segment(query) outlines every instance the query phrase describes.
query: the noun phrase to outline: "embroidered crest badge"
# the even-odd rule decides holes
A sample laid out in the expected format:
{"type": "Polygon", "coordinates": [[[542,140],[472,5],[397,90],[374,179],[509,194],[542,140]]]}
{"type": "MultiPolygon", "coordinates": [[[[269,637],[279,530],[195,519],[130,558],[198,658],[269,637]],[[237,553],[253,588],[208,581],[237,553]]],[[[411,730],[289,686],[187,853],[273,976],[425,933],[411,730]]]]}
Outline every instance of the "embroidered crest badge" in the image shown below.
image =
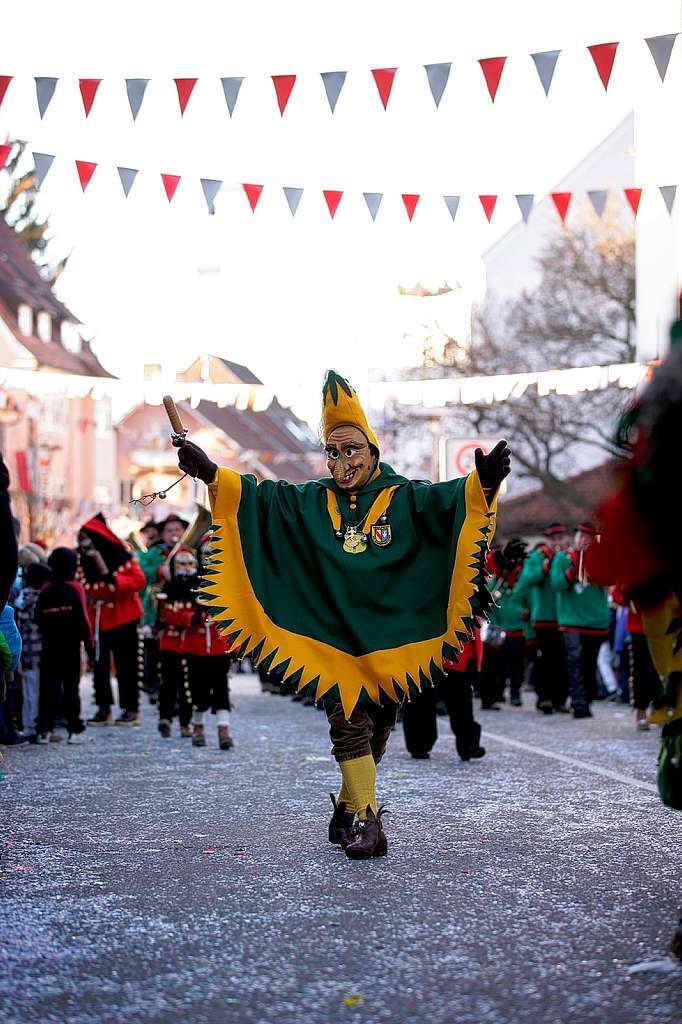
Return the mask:
{"type": "Polygon", "coordinates": [[[392,539],[391,526],[387,524],[376,524],[371,527],[371,537],[372,541],[376,546],[385,547],[389,545],[392,539]]]}

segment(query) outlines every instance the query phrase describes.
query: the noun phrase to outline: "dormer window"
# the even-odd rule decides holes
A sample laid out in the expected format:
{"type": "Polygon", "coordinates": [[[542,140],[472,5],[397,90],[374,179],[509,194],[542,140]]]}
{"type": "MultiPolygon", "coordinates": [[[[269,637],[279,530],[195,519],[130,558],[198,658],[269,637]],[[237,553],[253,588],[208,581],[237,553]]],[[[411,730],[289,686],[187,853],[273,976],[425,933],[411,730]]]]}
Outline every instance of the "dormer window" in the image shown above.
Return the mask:
{"type": "Polygon", "coordinates": [[[25,336],[30,337],[33,333],[33,311],[31,307],[25,304],[22,304],[18,306],[17,319],[20,332],[25,336]]]}
{"type": "Polygon", "coordinates": [[[80,353],[82,346],[82,340],[77,325],[68,321],[62,321],[60,327],[60,334],[62,343],[65,349],[72,353],[80,353]]]}
{"type": "Polygon", "coordinates": [[[37,333],[40,340],[46,343],[52,341],[52,319],[49,313],[45,311],[39,311],[37,318],[37,333]]]}

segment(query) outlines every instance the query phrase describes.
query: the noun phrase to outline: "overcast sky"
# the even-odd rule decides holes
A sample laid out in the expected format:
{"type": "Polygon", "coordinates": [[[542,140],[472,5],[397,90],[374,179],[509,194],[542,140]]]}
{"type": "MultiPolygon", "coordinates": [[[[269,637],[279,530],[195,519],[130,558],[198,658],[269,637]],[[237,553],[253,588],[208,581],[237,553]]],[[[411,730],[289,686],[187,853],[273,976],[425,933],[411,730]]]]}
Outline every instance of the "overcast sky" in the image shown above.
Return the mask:
{"type": "Polygon", "coordinates": [[[0,135],[26,138],[33,150],[57,154],[43,189],[44,203],[58,237],[55,252],[74,250],[59,293],[97,337],[97,349],[105,365],[119,374],[138,372],[143,362],[164,360],[180,367],[208,349],[245,363],[304,413],[315,406],[323,368],[334,365],[363,374],[385,354],[395,330],[395,288],[421,281],[479,280],[481,253],[519,217],[514,192],[545,193],[627,114],[639,78],[656,74],[643,37],[679,30],[680,0],[551,2],[544,0],[487,0],[483,3],[377,0],[372,3],[268,2],[101,2],[34,0],[29,24],[25,6],[9,4],[2,14],[3,45],[0,73],[16,75],[0,113],[0,135]],[[585,46],[622,40],[608,94],[604,93],[585,46]],[[452,60],[452,76],[438,112],[428,90],[423,64],[452,60]],[[508,55],[496,103],[491,105],[476,58],[508,55]],[[545,98],[529,53],[562,49],[549,99],[545,98]],[[43,121],[37,115],[33,75],[63,77],[43,121]],[[330,112],[318,73],[340,69],[349,73],[334,116],[330,112]],[[137,122],[132,122],[123,81],[127,76],[152,79],[137,122]],[[382,109],[369,69],[399,66],[387,114],[382,109]],[[269,74],[299,74],[285,117],[279,115],[269,74]],[[230,75],[246,76],[234,116],[228,117],[219,78],[230,75]],[[208,217],[198,178],[220,178],[226,183],[214,217],[208,217]],[[104,79],[91,114],[86,121],[77,86],[79,76],[104,79]],[[179,115],[173,77],[200,77],[184,118],[179,115]],[[101,162],[86,195],[82,195],[73,164],[75,158],[101,162]],[[348,190],[332,224],[321,196],[322,187],[348,190]],[[488,192],[502,194],[492,226],[486,224],[476,196],[488,192]],[[115,165],[141,169],[128,201],[123,197],[115,165]],[[161,170],[184,175],[170,207],[159,183],[161,170]],[[244,181],[266,185],[253,216],[237,183],[244,181]],[[280,186],[306,189],[296,218],[292,221],[280,186]],[[387,193],[376,222],[372,225],[361,192],[387,193]],[[408,224],[399,193],[424,193],[414,221],[408,224]],[[441,194],[463,194],[460,212],[453,226],[441,194]]]}

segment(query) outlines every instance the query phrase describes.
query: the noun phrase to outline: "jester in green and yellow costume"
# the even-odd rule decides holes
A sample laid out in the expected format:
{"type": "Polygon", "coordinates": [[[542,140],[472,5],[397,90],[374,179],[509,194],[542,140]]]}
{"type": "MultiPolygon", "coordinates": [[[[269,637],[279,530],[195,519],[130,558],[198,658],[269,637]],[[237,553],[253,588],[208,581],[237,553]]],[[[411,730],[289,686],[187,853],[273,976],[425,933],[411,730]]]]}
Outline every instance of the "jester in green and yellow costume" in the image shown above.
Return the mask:
{"type": "Polygon", "coordinates": [[[323,387],[323,430],[329,477],[296,486],[283,481],[261,481],[215,465],[199,448],[187,441],[179,450],[179,467],[209,484],[213,519],[213,563],[204,584],[204,598],[212,607],[212,616],[231,639],[234,647],[323,704],[329,719],[333,753],[342,771],[342,785],[328,835],[356,859],[386,853],[386,842],[375,794],[376,772],[402,699],[443,678],[443,658],[454,659],[486,609],[489,594],[483,585],[484,559],[495,528],[497,488],[509,471],[510,451],[503,441],[487,456],[477,452],[477,468],[466,478],[437,484],[407,480],[379,459],[379,443],[350,384],[330,370],[323,387]]]}

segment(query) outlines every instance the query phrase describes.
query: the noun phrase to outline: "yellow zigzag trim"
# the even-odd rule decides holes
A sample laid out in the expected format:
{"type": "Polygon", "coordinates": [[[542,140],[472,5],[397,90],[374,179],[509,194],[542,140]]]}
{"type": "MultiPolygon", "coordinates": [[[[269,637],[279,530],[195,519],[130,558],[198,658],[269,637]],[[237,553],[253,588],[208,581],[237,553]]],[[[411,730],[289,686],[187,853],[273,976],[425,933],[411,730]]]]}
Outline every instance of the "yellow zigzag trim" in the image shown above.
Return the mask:
{"type": "Polygon", "coordinates": [[[237,515],[241,494],[241,475],[223,466],[209,492],[214,523],[218,532],[211,545],[217,574],[207,577],[204,595],[226,609],[213,617],[224,631],[238,636],[234,647],[245,646],[248,654],[262,644],[259,662],[275,652],[275,664],[288,663],[285,680],[302,670],[298,691],[316,680],[315,699],[319,699],[338,685],[345,716],[349,718],[364,688],[372,702],[379,703],[380,691],[398,703],[408,691],[408,676],[420,690],[423,676],[430,678],[431,662],[441,668],[443,642],[460,651],[462,643],[458,635],[470,635],[465,620],[472,616],[471,602],[476,590],[481,541],[490,543],[495,527],[496,500],[488,506],[475,470],[467,477],[465,488],[467,515],[459,537],[449,594],[446,632],[430,639],[359,656],[353,656],[319,640],[280,627],[271,620],[258,601],[248,576],[238,528],[237,515]]]}

